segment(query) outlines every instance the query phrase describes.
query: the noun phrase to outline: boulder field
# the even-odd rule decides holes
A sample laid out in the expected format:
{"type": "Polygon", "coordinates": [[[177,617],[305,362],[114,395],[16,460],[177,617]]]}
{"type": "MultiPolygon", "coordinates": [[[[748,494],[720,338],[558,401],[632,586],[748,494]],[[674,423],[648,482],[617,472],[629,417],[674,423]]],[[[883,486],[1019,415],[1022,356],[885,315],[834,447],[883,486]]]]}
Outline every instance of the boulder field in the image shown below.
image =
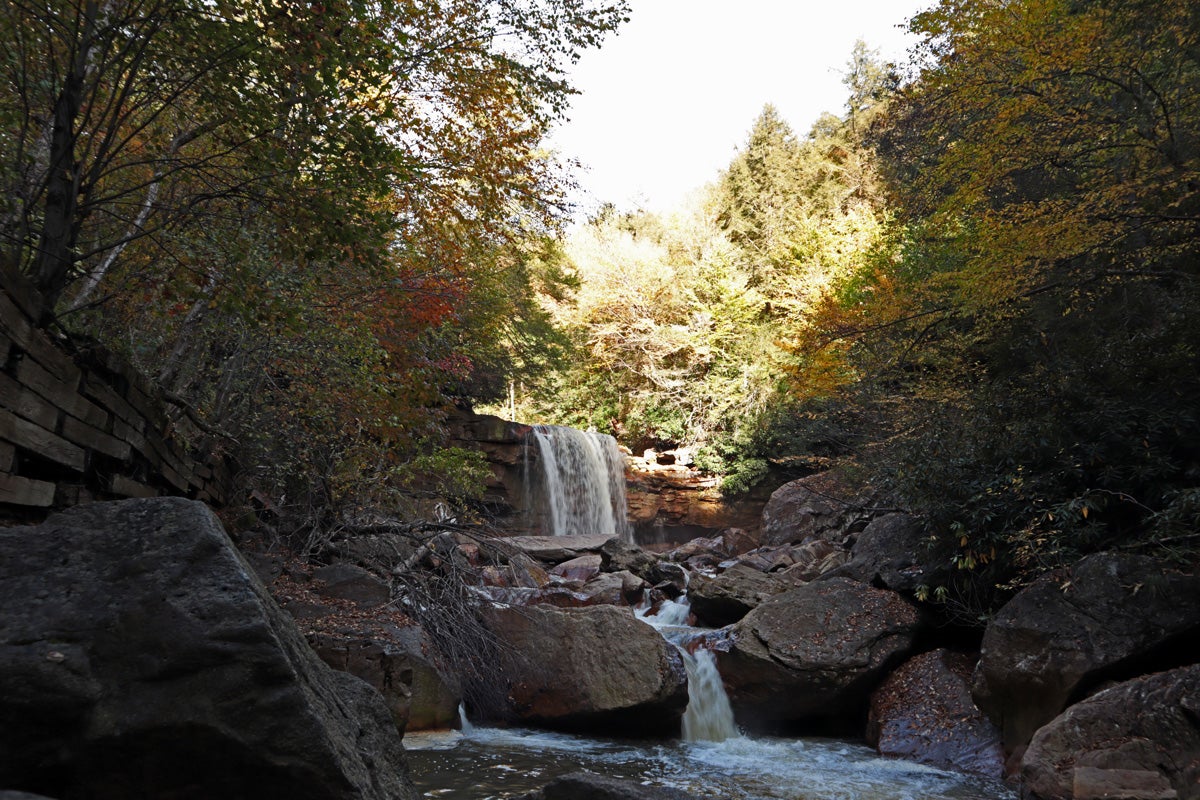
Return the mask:
{"type": "MultiPolygon", "coordinates": [[[[176,499],[81,506],[38,526],[0,530],[0,714],[18,722],[0,728],[0,788],[59,797],[135,797],[279,796],[300,797],[411,797],[397,732],[450,725],[462,700],[477,719],[577,730],[678,735],[687,684],[679,653],[639,618],[690,603],[691,647],[712,649],[739,722],[747,728],[860,735],[884,754],[1020,783],[1025,800],[1200,800],[1200,579],[1187,570],[1145,556],[1101,553],[1046,575],[1014,596],[974,639],[937,625],[936,609],[915,600],[917,587],[937,583],[947,568],[925,550],[919,521],[845,487],[830,473],[787,484],[768,502],[760,531],[731,530],[652,553],[611,536],[507,537],[456,528],[377,530],[332,541],[313,566],[261,553],[245,561],[204,506],[176,499]],[[421,606],[420,586],[438,587],[469,613],[425,631],[398,609],[421,606]],[[471,672],[464,651],[447,652],[464,638],[489,645],[487,670],[471,672]],[[473,706],[471,686],[484,674],[497,702],[473,706]],[[255,569],[288,613],[268,597],[255,569]]],[[[537,797],[651,797],[638,789],[576,776],[546,787],[537,797]]]]}

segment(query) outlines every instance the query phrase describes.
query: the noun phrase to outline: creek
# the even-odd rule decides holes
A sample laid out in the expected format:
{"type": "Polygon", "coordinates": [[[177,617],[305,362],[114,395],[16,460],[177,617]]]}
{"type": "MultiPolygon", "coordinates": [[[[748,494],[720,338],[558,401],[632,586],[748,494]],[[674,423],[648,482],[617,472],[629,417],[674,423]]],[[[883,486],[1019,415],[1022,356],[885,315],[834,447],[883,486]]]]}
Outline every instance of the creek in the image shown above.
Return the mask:
{"type": "MultiPolygon", "coordinates": [[[[832,739],[749,736],[738,729],[712,653],[702,647],[704,630],[687,625],[690,610],[686,593],[652,608],[648,600],[634,613],[678,648],[688,673],[689,701],[678,739],[604,738],[525,729],[472,726],[463,715],[461,731],[410,733],[404,739],[411,776],[424,797],[463,800],[500,800],[533,791],[560,775],[583,770],[651,785],[682,789],[698,797],[731,800],[996,800],[1017,795],[1001,783],[879,755],[864,744],[832,739]]],[[[633,539],[625,516],[624,463],[613,437],[552,426],[538,426],[532,430],[526,461],[527,508],[537,508],[542,531],[547,534],[614,533],[629,541],[633,539]]]]}

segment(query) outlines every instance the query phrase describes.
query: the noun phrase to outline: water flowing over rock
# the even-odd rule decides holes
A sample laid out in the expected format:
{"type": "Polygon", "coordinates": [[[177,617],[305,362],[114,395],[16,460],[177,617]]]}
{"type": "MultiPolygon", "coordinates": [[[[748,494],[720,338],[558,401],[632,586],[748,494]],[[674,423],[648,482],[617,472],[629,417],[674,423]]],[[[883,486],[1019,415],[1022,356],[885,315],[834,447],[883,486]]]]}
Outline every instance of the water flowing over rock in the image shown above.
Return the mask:
{"type": "Polygon", "coordinates": [[[1128,555],[1099,554],[1087,557],[1069,569],[1045,574],[1007,603],[987,626],[973,686],[975,701],[1002,729],[1005,746],[1011,751],[1029,742],[1035,731],[1103,681],[1127,678],[1178,664],[1195,662],[1200,654],[1200,577],[1174,572],[1156,558],[1128,555]]]}
{"type": "Polygon", "coordinates": [[[536,451],[536,469],[532,464],[526,486],[533,496],[528,506],[541,512],[546,533],[553,536],[599,534],[616,535],[625,541],[632,541],[632,530],[627,519],[624,458],[613,437],[593,432],[584,432],[565,427],[540,425],[530,430],[529,439],[536,451]]]}
{"type": "Polygon", "coordinates": [[[406,776],[400,739],[380,695],[360,679],[328,668],[317,658],[286,614],[278,609],[210,511],[199,503],[178,498],[87,504],[53,516],[40,526],[0,529],[0,743],[0,784],[63,797],[296,798],[303,800],[400,800],[417,796],[406,776]]]}
{"type": "Polygon", "coordinates": [[[608,605],[562,609],[541,605],[518,608],[494,608],[485,610],[486,621],[502,645],[516,656],[504,665],[512,710],[518,719],[560,728],[671,734],[677,732],[687,701],[686,671],[678,652],[647,626],[635,619],[630,609],[608,605]]]}
{"type": "Polygon", "coordinates": [[[1102,798],[1136,798],[1140,800],[1193,800],[1200,797],[1200,666],[1190,666],[1120,683],[1078,703],[1038,731],[1023,756],[1021,770],[1027,796],[1041,800],[1098,800],[1102,798]]]}
{"type": "Polygon", "coordinates": [[[769,722],[803,722],[815,725],[843,725],[866,708],[868,693],[890,668],[909,654],[923,622],[918,610],[899,595],[842,578],[807,584],[767,599],[732,628],[732,642],[717,658],[739,718],[750,724],[769,722]]]}

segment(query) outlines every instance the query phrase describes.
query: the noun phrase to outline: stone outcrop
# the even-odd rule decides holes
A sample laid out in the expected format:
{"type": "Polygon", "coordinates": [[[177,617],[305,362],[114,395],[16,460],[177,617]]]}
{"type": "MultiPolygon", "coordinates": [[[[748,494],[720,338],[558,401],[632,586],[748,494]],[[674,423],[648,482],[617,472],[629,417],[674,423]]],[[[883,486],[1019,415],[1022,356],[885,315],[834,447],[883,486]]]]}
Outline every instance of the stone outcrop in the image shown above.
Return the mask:
{"type": "Polygon", "coordinates": [[[0,509],[27,513],[25,518],[40,518],[48,508],[60,508],[95,499],[183,495],[221,504],[229,492],[229,469],[209,438],[184,415],[169,422],[163,393],[122,359],[92,342],[55,337],[34,323],[42,306],[28,288],[10,284],[20,277],[0,268],[0,509]],[[176,427],[199,447],[191,451],[166,432],[176,427]]]}
{"type": "Polygon", "coordinates": [[[871,516],[862,508],[865,504],[862,498],[834,473],[826,472],[805,477],[785,484],[774,491],[762,510],[761,527],[761,541],[764,546],[800,543],[813,539],[824,539],[838,544],[850,534],[862,529],[871,516]]]}
{"type": "Polygon", "coordinates": [[[600,553],[614,536],[610,534],[585,534],[562,536],[521,536],[505,537],[502,542],[530,557],[546,563],[555,565],[578,557],[587,553],[600,553]]]}
{"type": "Polygon", "coordinates": [[[378,693],[358,678],[330,669],[318,659],[239,554],[211,512],[200,503],[179,499],[154,499],[83,505],[53,516],[41,526],[0,529],[0,707],[0,784],[65,797],[293,798],[400,799],[417,796],[406,777],[399,736],[378,693]]]}
{"type": "Polygon", "coordinates": [[[719,485],[719,479],[682,464],[661,464],[632,456],[628,459],[627,482],[627,498],[630,521],[640,542],[682,542],[699,535],[706,535],[731,527],[750,530],[757,530],[762,507],[766,498],[756,493],[734,500],[722,496],[719,485]]]}
{"type": "Polygon", "coordinates": [[[503,667],[507,675],[512,713],[520,720],[566,729],[608,730],[619,733],[678,733],[680,720],[687,703],[686,675],[680,655],[653,628],[637,620],[629,609],[606,605],[583,608],[559,609],[542,605],[522,608],[498,608],[485,610],[485,619],[504,649],[514,654],[503,667]]]}
{"type": "Polygon", "coordinates": [[[1045,574],[1007,603],[986,627],[981,654],[972,689],[977,703],[1001,728],[1006,748],[1012,751],[1028,742],[1036,730],[1103,681],[1127,678],[1169,666],[1200,661],[1200,577],[1175,572],[1153,558],[1129,555],[1098,554],[1086,558],[1070,568],[1045,574]]]}
{"type": "Polygon", "coordinates": [[[942,768],[1000,778],[1004,770],[1004,754],[998,730],[975,705],[971,697],[969,682],[975,659],[965,654],[940,649],[913,657],[888,676],[871,695],[866,740],[882,754],[912,760],[942,768]]]}
{"type": "Polygon", "coordinates": [[[1077,704],[1037,731],[1023,757],[1021,771],[1026,796],[1043,800],[1099,800],[1104,797],[1143,800],[1195,800],[1200,797],[1200,664],[1138,678],[1113,686],[1077,704]]]}
{"type": "Polygon", "coordinates": [[[717,652],[718,664],[735,709],[745,723],[799,721],[814,724],[843,722],[866,708],[868,694],[888,670],[909,655],[923,619],[916,608],[899,595],[841,578],[807,584],[767,599],[733,627],[730,642],[717,652]]]}

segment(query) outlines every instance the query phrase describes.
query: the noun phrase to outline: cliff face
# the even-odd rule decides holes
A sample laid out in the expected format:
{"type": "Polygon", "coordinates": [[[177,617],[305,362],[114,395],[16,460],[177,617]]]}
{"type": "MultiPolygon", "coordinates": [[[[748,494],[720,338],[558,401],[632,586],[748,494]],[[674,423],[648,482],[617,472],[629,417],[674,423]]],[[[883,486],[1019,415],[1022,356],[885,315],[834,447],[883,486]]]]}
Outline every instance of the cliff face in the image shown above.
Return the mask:
{"type": "Polygon", "coordinates": [[[630,522],[634,527],[636,541],[643,544],[664,543],[679,543],[731,527],[757,532],[760,526],[762,510],[770,494],[769,488],[754,491],[744,497],[733,499],[722,497],[719,487],[719,479],[682,463],[659,463],[662,456],[648,452],[648,457],[628,456],[627,461],[627,496],[630,522]]]}

